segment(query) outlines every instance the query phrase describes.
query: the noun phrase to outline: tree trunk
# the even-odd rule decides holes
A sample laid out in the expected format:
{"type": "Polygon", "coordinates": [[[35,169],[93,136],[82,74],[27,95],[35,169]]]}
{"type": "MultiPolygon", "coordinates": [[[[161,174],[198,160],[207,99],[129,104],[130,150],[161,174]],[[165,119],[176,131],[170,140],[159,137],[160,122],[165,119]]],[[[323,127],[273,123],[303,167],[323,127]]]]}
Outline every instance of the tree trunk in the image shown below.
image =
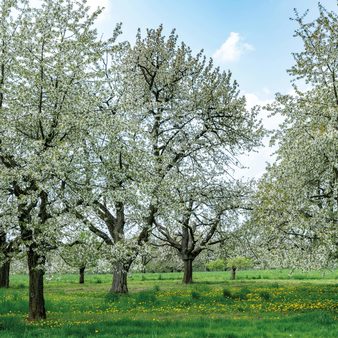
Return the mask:
{"type": "Polygon", "coordinates": [[[193,273],[192,266],[193,259],[184,259],[184,274],[182,282],[185,284],[189,284],[193,283],[192,274],[193,273]]]}
{"type": "Polygon", "coordinates": [[[128,293],[127,281],[127,277],[129,269],[129,266],[127,266],[119,265],[113,273],[113,277],[112,286],[110,290],[110,292],[115,293],[128,293]]]}
{"type": "Polygon", "coordinates": [[[27,253],[28,257],[29,279],[29,320],[35,321],[36,320],[46,319],[46,314],[44,296],[44,289],[43,280],[44,272],[41,268],[41,264],[44,264],[45,259],[37,253],[30,247],[27,253]]]}
{"type": "Polygon", "coordinates": [[[85,267],[81,267],[79,270],[79,282],[80,284],[84,284],[84,277],[85,267]]]}
{"type": "Polygon", "coordinates": [[[2,252],[4,258],[4,262],[0,262],[0,288],[8,288],[9,286],[9,281],[10,261],[8,255],[10,251],[9,250],[8,244],[6,240],[6,233],[0,229],[0,252],[2,252]]]}
{"type": "Polygon", "coordinates": [[[231,270],[231,280],[235,280],[236,278],[236,270],[237,268],[236,267],[232,267],[231,270]]]}
{"type": "Polygon", "coordinates": [[[141,260],[142,262],[142,266],[141,271],[142,273],[146,273],[146,265],[149,263],[150,259],[148,261],[146,256],[142,256],[141,260]]]}
{"type": "Polygon", "coordinates": [[[7,259],[0,268],[0,288],[9,288],[9,279],[10,265],[10,261],[8,260],[7,259]]]}

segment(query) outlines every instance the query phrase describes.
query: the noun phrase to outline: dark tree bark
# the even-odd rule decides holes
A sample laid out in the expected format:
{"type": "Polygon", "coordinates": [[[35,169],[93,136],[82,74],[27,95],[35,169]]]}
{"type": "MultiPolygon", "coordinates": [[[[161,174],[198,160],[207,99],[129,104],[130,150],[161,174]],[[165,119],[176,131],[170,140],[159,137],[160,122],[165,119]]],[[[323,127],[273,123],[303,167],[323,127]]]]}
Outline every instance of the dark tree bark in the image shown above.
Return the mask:
{"type": "Polygon", "coordinates": [[[0,268],[0,288],[9,288],[9,279],[10,265],[10,261],[8,260],[6,260],[2,265],[0,268]]]}
{"type": "Polygon", "coordinates": [[[10,252],[10,247],[7,242],[6,237],[6,233],[0,229],[0,251],[4,256],[5,260],[2,262],[0,262],[0,288],[8,288],[9,286],[9,277],[10,265],[10,261],[8,256],[10,252]]]}
{"type": "Polygon", "coordinates": [[[193,259],[191,258],[184,260],[184,273],[182,282],[185,284],[189,284],[193,283],[193,277],[192,279],[193,272],[192,265],[193,259]]]}
{"type": "Polygon", "coordinates": [[[112,285],[111,292],[116,293],[128,293],[127,278],[127,272],[119,270],[120,271],[114,271],[113,276],[113,280],[112,285]]]}
{"type": "Polygon", "coordinates": [[[44,272],[42,268],[41,270],[41,265],[43,265],[45,261],[45,258],[41,256],[35,251],[30,247],[27,253],[28,257],[29,279],[29,320],[37,320],[46,319],[46,314],[44,296],[44,280],[43,282],[44,272]]]}
{"type": "Polygon", "coordinates": [[[128,273],[131,263],[127,263],[129,264],[121,264],[117,266],[113,273],[113,277],[112,286],[110,290],[110,292],[115,293],[128,293],[127,278],[128,273]]]}
{"type": "Polygon", "coordinates": [[[236,273],[237,267],[232,267],[231,270],[231,280],[235,280],[236,278],[236,273]]]}
{"type": "Polygon", "coordinates": [[[79,282],[80,284],[84,284],[85,277],[84,275],[85,271],[85,267],[81,267],[79,270],[79,282]]]}

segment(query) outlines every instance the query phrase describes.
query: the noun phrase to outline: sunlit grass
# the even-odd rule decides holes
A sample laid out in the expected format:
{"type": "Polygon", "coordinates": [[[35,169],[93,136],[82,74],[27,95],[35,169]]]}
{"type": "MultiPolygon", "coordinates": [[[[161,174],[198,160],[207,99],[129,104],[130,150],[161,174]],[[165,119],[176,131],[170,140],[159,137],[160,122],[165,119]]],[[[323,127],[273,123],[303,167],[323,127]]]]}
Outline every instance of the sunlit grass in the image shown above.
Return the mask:
{"type": "Polygon", "coordinates": [[[27,304],[27,276],[12,276],[11,282],[12,288],[8,290],[0,290],[0,337],[126,337],[306,337],[338,337],[336,321],[338,299],[336,273],[331,271],[323,277],[316,272],[302,275],[303,279],[289,279],[287,272],[279,271],[241,271],[237,281],[228,281],[229,276],[225,272],[213,273],[195,273],[195,284],[187,286],[181,285],[181,273],[155,274],[133,274],[129,279],[130,295],[112,295],[107,292],[111,282],[111,275],[88,275],[84,285],[77,284],[77,276],[73,275],[56,276],[46,282],[45,294],[48,317],[46,321],[31,323],[26,320],[27,304]],[[259,275],[266,275],[268,279],[252,278],[259,275]]]}

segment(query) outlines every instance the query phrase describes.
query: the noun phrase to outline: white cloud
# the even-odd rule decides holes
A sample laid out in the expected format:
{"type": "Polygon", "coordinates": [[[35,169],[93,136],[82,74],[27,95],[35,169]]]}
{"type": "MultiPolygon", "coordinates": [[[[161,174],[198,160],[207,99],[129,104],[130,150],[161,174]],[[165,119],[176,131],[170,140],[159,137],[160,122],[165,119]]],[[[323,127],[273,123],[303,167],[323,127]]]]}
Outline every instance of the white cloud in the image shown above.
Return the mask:
{"type": "MultiPolygon", "coordinates": [[[[279,126],[283,121],[284,120],[282,116],[278,115],[270,116],[271,112],[262,109],[260,112],[258,117],[261,119],[264,127],[265,128],[269,130],[277,129],[279,126]]],[[[263,99],[256,95],[257,94],[249,93],[245,93],[244,95],[246,99],[246,103],[247,109],[251,109],[253,107],[257,105],[261,106],[261,107],[269,104],[273,102],[273,98],[263,99]]]]}
{"type": "Polygon", "coordinates": [[[213,58],[217,61],[221,63],[225,63],[237,61],[245,52],[249,51],[254,50],[253,46],[247,43],[243,42],[243,39],[238,32],[231,32],[229,36],[219,49],[213,54],[213,58]]]}
{"type": "Polygon", "coordinates": [[[272,102],[272,99],[262,99],[255,94],[251,93],[245,93],[244,95],[246,99],[247,108],[250,109],[256,105],[258,105],[263,106],[272,102]]]}

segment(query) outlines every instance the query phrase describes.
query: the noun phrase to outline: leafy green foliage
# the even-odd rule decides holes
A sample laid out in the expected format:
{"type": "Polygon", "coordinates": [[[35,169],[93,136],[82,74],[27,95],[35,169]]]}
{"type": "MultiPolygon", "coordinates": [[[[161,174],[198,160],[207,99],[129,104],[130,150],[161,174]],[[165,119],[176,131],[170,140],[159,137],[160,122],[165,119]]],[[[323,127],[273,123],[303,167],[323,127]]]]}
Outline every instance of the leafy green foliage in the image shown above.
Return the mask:
{"type": "Polygon", "coordinates": [[[225,268],[225,263],[224,259],[219,259],[212,261],[205,264],[207,269],[207,270],[212,271],[223,271],[225,268]]]}
{"type": "Polygon", "coordinates": [[[252,266],[253,264],[252,260],[250,258],[244,257],[235,257],[233,258],[228,258],[226,261],[226,267],[231,268],[239,269],[244,268],[248,268],[252,266]]]}

